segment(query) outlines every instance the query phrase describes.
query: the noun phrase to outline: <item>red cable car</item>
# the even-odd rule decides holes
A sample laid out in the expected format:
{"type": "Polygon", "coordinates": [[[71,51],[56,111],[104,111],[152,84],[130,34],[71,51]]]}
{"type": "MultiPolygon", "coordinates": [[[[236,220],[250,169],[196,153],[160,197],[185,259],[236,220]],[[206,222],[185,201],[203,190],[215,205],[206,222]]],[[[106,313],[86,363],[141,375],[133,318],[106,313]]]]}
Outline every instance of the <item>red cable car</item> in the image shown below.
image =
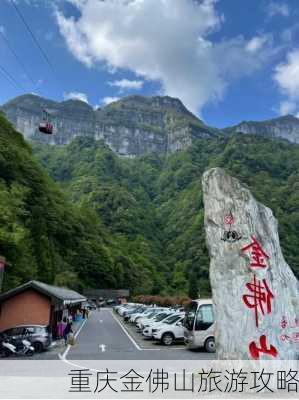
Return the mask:
{"type": "Polygon", "coordinates": [[[44,115],[43,120],[39,125],[39,131],[42,133],[50,135],[53,134],[53,126],[51,122],[49,120],[49,114],[45,109],[44,111],[44,115]]]}

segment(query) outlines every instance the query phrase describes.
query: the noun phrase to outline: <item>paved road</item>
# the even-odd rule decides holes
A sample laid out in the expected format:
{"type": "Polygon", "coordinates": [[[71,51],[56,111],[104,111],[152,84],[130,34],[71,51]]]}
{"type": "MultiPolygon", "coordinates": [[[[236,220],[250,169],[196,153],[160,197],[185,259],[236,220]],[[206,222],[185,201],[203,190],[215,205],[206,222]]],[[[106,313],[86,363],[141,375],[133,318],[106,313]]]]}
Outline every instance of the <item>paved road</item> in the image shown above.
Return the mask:
{"type": "Polygon", "coordinates": [[[66,356],[67,360],[99,360],[103,359],[108,360],[133,360],[140,359],[157,360],[161,359],[183,360],[214,359],[216,355],[203,352],[196,352],[188,351],[184,346],[174,345],[170,347],[165,347],[159,344],[153,344],[146,341],[141,345],[126,327],[120,325],[120,322],[110,309],[103,309],[100,311],[93,311],[81,330],[77,338],[75,346],[71,347],[66,356]]]}

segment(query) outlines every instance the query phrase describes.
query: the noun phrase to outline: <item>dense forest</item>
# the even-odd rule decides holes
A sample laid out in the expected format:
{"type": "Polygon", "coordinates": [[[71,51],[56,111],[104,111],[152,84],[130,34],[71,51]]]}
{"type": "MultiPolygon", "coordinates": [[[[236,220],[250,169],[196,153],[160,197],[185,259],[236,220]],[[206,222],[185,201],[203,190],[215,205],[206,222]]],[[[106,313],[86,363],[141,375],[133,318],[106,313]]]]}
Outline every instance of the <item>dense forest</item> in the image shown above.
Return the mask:
{"type": "Polygon", "coordinates": [[[299,146],[284,141],[249,135],[234,135],[196,140],[190,148],[165,157],[153,154],[132,159],[117,156],[102,142],[87,138],[77,138],[67,146],[61,147],[34,144],[32,149],[4,118],[0,116],[0,253],[9,261],[5,277],[5,289],[32,278],[75,288],[90,287],[130,288],[134,294],[189,295],[194,298],[198,291],[204,295],[210,291],[208,276],[209,260],[205,242],[203,224],[203,207],[201,191],[201,175],[208,168],[216,166],[222,167],[248,185],[258,200],[271,207],[279,221],[280,237],[285,257],[295,273],[299,277],[299,146]]]}
{"type": "Polygon", "coordinates": [[[37,279],[50,283],[81,289],[86,286],[97,287],[123,287],[135,288],[142,293],[152,290],[152,282],[161,280],[153,252],[145,248],[141,238],[134,243],[124,235],[117,235],[107,229],[104,222],[98,217],[97,210],[81,202],[71,202],[64,190],[58,187],[34,158],[31,148],[0,113],[0,255],[6,258],[8,265],[5,272],[4,289],[8,289],[31,279],[37,279]]]}

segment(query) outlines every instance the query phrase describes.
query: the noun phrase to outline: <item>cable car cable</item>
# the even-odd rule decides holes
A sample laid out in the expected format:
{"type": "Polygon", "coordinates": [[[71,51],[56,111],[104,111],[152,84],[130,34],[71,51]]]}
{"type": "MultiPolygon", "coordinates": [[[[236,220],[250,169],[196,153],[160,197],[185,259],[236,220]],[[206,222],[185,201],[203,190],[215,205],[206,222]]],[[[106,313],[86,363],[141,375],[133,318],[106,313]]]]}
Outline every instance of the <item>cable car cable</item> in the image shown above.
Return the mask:
{"type": "Polygon", "coordinates": [[[16,3],[15,0],[12,0],[11,3],[15,9],[16,12],[26,28],[35,44],[38,48],[42,55],[45,61],[48,65],[52,72],[56,80],[62,88],[62,86],[58,78],[57,78],[55,69],[49,58],[46,53],[43,49],[38,40],[31,29],[29,25],[26,21],[24,17],[16,3]]]}
{"type": "Polygon", "coordinates": [[[13,83],[16,88],[21,90],[23,93],[23,91],[26,92],[26,90],[22,85],[18,83],[15,79],[4,67],[0,65],[0,70],[5,77],[12,83],[13,83]]]}
{"type": "Polygon", "coordinates": [[[35,88],[36,85],[28,72],[24,64],[15,51],[8,40],[4,33],[0,30],[0,34],[2,38],[6,45],[17,61],[23,70],[27,77],[35,88]]]}

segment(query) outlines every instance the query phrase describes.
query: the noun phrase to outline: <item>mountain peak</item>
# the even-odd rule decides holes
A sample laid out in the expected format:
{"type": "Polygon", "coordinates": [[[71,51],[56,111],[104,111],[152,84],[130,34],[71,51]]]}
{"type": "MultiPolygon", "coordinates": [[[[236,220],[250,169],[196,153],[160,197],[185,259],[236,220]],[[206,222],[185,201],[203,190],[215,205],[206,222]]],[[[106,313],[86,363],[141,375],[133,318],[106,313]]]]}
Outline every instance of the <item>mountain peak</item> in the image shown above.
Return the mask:
{"type": "Polygon", "coordinates": [[[93,110],[92,106],[86,102],[79,99],[69,99],[59,103],[60,107],[65,107],[78,109],[93,110]]]}
{"type": "Polygon", "coordinates": [[[56,102],[31,95],[23,95],[5,104],[2,108],[8,118],[24,136],[30,139],[52,144],[65,145],[72,141],[73,137],[84,136],[102,140],[114,151],[118,154],[128,156],[135,156],[150,153],[167,154],[190,146],[194,139],[202,137],[211,137],[219,133],[215,129],[209,128],[186,108],[180,100],[167,96],[156,96],[150,97],[137,95],[124,97],[112,103],[101,109],[94,110],[89,104],[76,99],[72,99],[60,102],[56,102]],[[46,136],[39,133],[38,128],[44,109],[49,110],[50,118],[54,134],[46,136]]]}
{"type": "Polygon", "coordinates": [[[288,121],[299,123],[299,118],[291,114],[287,114],[283,116],[277,118],[277,120],[288,121]]]}
{"type": "Polygon", "coordinates": [[[299,119],[293,115],[289,114],[275,118],[262,121],[243,121],[239,124],[225,129],[226,132],[237,132],[245,134],[255,134],[269,137],[282,138],[294,143],[299,143],[299,119]]]}
{"type": "Polygon", "coordinates": [[[149,107],[155,109],[171,110],[172,109],[175,111],[191,115],[192,114],[184,105],[178,98],[167,96],[149,96],[135,95],[131,95],[122,98],[106,106],[105,108],[109,108],[113,107],[113,108],[121,106],[131,106],[139,108],[149,107]]]}

